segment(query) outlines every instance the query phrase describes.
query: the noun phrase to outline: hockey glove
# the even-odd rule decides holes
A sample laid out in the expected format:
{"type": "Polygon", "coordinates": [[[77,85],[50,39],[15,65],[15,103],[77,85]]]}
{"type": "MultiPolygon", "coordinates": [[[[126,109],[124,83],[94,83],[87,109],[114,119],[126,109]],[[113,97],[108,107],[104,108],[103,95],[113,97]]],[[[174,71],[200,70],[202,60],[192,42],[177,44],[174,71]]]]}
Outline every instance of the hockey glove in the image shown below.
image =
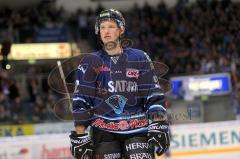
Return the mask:
{"type": "Polygon", "coordinates": [[[92,141],[89,135],[87,134],[76,134],[75,130],[74,132],[73,130],[70,135],[69,134],[71,144],[70,147],[71,152],[73,156],[77,159],[92,159],[92,154],[93,148],[92,141]]]}
{"type": "Polygon", "coordinates": [[[148,135],[149,139],[148,141],[150,145],[157,148],[156,151],[157,155],[159,156],[166,152],[170,145],[170,139],[169,128],[169,124],[165,121],[157,121],[159,122],[154,122],[150,124],[149,123],[148,130],[148,135]]]}

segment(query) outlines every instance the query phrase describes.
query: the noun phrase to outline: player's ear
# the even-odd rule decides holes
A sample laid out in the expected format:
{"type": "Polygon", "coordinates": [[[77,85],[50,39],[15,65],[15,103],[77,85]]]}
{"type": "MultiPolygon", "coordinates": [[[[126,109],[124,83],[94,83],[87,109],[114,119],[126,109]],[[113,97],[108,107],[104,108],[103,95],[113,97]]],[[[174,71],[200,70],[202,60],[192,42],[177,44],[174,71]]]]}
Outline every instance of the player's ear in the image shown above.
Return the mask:
{"type": "Polygon", "coordinates": [[[125,29],[124,28],[120,28],[120,36],[123,36],[125,29]]]}

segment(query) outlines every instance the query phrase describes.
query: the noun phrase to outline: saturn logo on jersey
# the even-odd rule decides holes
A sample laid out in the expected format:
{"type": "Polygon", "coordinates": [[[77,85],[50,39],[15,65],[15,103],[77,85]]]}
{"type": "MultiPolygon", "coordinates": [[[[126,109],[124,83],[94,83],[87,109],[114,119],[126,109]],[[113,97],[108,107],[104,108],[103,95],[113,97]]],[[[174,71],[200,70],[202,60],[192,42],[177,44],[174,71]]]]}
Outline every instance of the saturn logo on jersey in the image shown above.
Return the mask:
{"type": "Polygon", "coordinates": [[[104,95],[108,93],[108,92],[112,93],[117,92],[137,92],[138,90],[137,82],[133,81],[119,80],[115,80],[117,81],[109,81],[107,84],[107,88],[104,83],[100,81],[97,81],[97,93],[100,95],[104,95]]]}
{"type": "Polygon", "coordinates": [[[127,69],[126,72],[126,76],[130,78],[138,78],[139,76],[139,70],[133,69],[127,69]]]}
{"type": "Polygon", "coordinates": [[[108,84],[108,91],[112,93],[115,92],[137,92],[138,89],[137,82],[133,81],[119,80],[115,80],[117,81],[109,81],[108,84]]]}

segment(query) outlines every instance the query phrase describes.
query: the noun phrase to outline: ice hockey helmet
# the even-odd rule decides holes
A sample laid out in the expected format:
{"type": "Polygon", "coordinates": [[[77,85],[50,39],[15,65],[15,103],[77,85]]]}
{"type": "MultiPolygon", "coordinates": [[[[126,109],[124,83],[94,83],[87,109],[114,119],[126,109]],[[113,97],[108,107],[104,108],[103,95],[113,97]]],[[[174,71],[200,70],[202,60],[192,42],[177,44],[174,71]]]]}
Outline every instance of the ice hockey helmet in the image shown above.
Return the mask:
{"type": "Polygon", "coordinates": [[[112,20],[116,22],[118,26],[119,27],[124,30],[125,28],[125,20],[121,13],[122,12],[117,11],[119,10],[113,9],[106,9],[108,10],[101,11],[97,18],[96,17],[95,30],[95,34],[98,34],[100,29],[100,23],[103,21],[108,20],[112,20]]]}

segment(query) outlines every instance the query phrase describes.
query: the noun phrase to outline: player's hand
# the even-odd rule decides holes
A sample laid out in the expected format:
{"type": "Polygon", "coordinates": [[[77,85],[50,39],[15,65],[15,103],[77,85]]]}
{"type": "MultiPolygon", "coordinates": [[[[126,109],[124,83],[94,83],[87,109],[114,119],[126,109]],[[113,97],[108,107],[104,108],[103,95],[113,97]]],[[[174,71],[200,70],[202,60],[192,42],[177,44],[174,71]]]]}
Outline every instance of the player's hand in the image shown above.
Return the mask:
{"type": "Polygon", "coordinates": [[[89,135],[87,134],[76,134],[75,130],[74,132],[73,130],[69,136],[71,144],[70,147],[71,152],[73,156],[77,159],[90,159],[92,158],[93,144],[91,139],[89,135]]]}
{"type": "Polygon", "coordinates": [[[150,145],[157,148],[156,152],[158,156],[162,155],[165,151],[166,152],[170,145],[170,139],[169,128],[169,124],[165,121],[157,121],[159,122],[154,122],[150,124],[149,123],[148,129],[148,133],[149,139],[148,141],[150,145]]]}

